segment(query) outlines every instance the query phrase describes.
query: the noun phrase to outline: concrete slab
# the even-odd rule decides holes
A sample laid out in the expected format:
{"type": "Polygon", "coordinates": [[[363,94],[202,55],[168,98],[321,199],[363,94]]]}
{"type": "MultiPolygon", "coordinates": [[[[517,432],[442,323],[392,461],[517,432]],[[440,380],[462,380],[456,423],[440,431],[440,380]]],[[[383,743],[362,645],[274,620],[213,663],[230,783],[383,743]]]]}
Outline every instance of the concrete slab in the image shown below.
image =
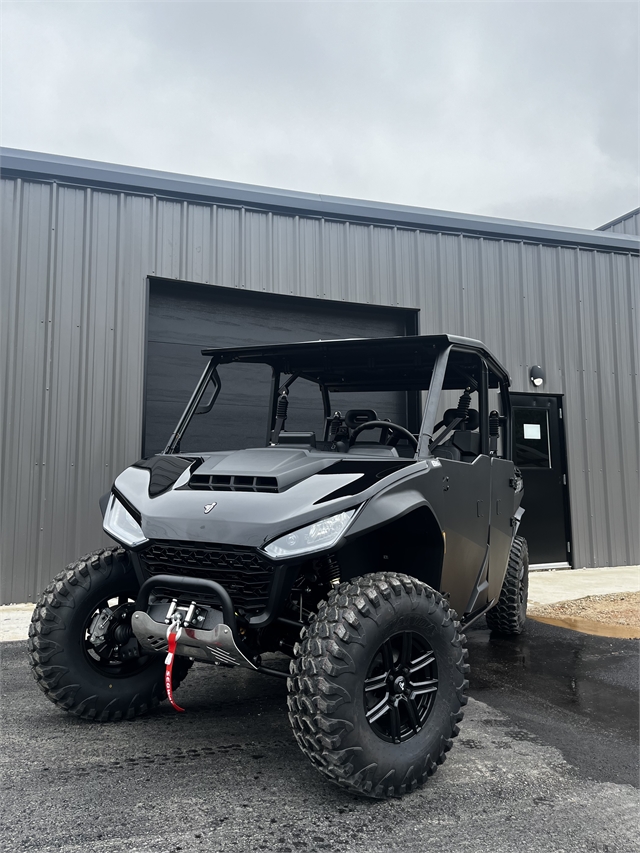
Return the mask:
{"type": "Polygon", "coordinates": [[[34,607],[34,603],[24,603],[18,604],[0,606],[0,642],[18,641],[27,639],[29,626],[34,607]]]}
{"type": "Polygon", "coordinates": [[[592,595],[601,595],[622,592],[633,592],[640,591],[640,566],[627,566],[539,572],[531,573],[529,581],[529,601],[544,605],[581,598],[592,595]]]}

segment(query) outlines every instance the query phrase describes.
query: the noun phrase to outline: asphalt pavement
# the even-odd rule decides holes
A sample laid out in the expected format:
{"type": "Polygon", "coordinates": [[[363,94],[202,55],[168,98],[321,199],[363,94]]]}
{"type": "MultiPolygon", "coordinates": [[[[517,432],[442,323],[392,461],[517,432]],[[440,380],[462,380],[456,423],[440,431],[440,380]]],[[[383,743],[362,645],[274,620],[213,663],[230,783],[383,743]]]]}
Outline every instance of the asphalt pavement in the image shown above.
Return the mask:
{"type": "Polygon", "coordinates": [[[593,637],[530,621],[521,638],[497,640],[481,627],[468,632],[472,671],[471,696],[461,733],[447,761],[423,789],[400,800],[380,802],[356,799],[320,777],[298,748],[288,728],[285,682],[244,671],[196,665],[176,695],[188,712],[179,716],[165,703],[151,715],[133,722],[99,724],[76,720],[48,702],[29,675],[25,642],[2,645],[2,841],[4,850],[79,853],[169,853],[176,851],[235,853],[321,853],[376,853],[453,850],[457,853],[629,853],[640,851],[638,816],[638,642],[593,637]]]}

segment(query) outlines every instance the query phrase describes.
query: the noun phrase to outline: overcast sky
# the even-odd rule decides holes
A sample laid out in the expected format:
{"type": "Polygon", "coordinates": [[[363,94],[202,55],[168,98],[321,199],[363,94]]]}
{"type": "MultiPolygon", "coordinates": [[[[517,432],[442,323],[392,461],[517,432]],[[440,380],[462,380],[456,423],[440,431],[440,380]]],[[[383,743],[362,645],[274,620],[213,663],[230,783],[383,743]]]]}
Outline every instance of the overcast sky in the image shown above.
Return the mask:
{"type": "Polygon", "coordinates": [[[248,183],[472,213],[592,228],[639,206],[639,5],[635,2],[482,2],[269,2],[107,2],[3,1],[2,6],[2,82],[1,141],[7,146],[248,183]]]}

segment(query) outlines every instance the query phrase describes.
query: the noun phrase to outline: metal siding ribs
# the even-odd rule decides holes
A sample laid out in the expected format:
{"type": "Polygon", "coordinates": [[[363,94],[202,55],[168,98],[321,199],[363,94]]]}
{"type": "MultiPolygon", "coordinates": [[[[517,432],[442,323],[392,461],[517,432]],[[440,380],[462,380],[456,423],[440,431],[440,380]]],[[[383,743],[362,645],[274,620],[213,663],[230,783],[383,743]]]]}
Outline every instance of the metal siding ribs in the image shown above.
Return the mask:
{"type": "Polygon", "coordinates": [[[511,372],[514,390],[529,391],[529,366],[542,363],[546,374],[545,393],[564,393],[576,566],[639,564],[638,298],[640,278],[637,240],[599,251],[509,238],[495,239],[468,233],[453,234],[411,227],[339,220],[279,211],[244,210],[241,205],[161,198],[151,192],[69,184],[69,180],[4,178],[2,184],[2,398],[3,403],[1,541],[2,603],[31,600],[64,564],[105,543],[96,501],[122,469],[141,456],[147,276],[258,291],[421,309],[421,333],[452,333],[484,340],[511,372]]]}

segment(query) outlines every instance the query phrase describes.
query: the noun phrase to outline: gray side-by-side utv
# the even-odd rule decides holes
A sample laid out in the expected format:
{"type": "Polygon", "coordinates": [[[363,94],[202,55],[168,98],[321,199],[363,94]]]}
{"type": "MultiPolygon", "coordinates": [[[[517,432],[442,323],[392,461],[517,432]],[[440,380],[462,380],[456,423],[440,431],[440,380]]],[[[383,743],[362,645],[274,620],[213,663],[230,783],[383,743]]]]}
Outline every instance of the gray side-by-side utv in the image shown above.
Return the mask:
{"type": "Polygon", "coordinates": [[[246,669],[287,680],[289,716],[298,745],[322,774],[353,792],[377,798],[399,796],[423,784],[445,758],[463,716],[469,672],[463,629],[483,615],[492,631],[517,635],[525,623],[528,581],[527,544],[518,534],[523,480],[513,463],[508,374],[482,343],[453,335],[376,338],[203,350],[207,366],[164,451],[127,467],[101,501],[105,530],[117,544],[85,556],[56,576],[35,606],[28,648],[35,678],[48,698],[74,715],[99,721],[130,719],[148,711],[176,689],[194,661],[246,669]],[[214,424],[231,448],[257,423],[264,439],[234,450],[211,450],[210,437],[214,424]],[[268,373],[262,411],[256,384],[233,386],[239,364],[244,376],[268,373]],[[243,405],[215,408],[224,384],[227,401],[238,391],[243,405]],[[290,658],[288,672],[282,668],[284,654],[290,658]]]}

